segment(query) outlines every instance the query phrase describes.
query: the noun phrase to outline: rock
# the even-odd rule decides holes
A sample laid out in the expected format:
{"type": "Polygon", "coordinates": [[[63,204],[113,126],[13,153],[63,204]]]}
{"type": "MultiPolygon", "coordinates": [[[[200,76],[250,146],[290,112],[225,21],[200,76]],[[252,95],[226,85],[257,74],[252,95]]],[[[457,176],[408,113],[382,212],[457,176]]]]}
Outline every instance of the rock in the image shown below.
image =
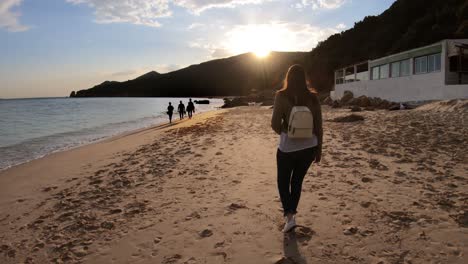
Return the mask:
{"type": "Polygon", "coordinates": [[[341,107],[341,106],[340,102],[335,100],[335,101],[332,102],[331,107],[333,108],[337,108],[341,107]]]}
{"type": "Polygon", "coordinates": [[[351,109],[351,112],[361,112],[362,111],[361,107],[357,106],[353,106],[349,109],[351,109]]]}
{"type": "Polygon", "coordinates": [[[332,120],[332,122],[352,122],[363,121],[364,119],[364,117],[359,115],[353,114],[346,116],[338,117],[332,120]]]}
{"type": "Polygon", "coordinates": [[[364,96],[359,96],[361,97],[356,98],[357,102],[357,106],[362,107],[367,107],[371,105],[370,99],[366,96],[362,95],[364,96]]]}
{"type": "Polygon", "coordinates": [[[195,100],[193,101],[197,104],[208,104],[211,102],[208,100],[195,100]]]}
{"type": "Polygon", "coordinates": [[[157,237],[152,241],[156,244],[160,243],[160,242],[162,239],[162,237],[157,237]]]}
{"type": "Polygon", "coordinates": [[[350,91],[344,91],[344,93],[340,101],[342,105],[343,104],[347,104],[350,100],[354,98],[354,96],[352,92],[350,91]]]}
{"type": "Polygon", "coordinates": [[[400,105],[398,104],[391,104],[389,108],[388,106],[388,110],[390,111],[393,111],[400,110],[400,105]]]}
{"type": "Polygon", "coordinates": [[[204,230],[199,233],[200,237],[205,238],[205,237],[209,237],[213,235],[213,232],[211,230],[207,229],[204,230]]]}
{"type": "Polygon", "coordinates": [[[353,235],[357,233],[358,232],[358,228],[356,227],[346,227],[348,228],[344,229],[343,234],[346,235],[353,235]]]}
{"type": "Polygon", "coordinates": [[[69,97],[75,97],[76,96],[76,92],[74,91],[72,91],[69,97]]]}
{"type": "Polygon", "coordinates": [[[224,98],[224,105],[220,108],[230,108],[240,106],[248,106],[248,102],[245,98],[239,97],[237,97],[232,99],[226,98],[224,98]]]}
{"type": "Polygon", "coordinates": [[[330,105],[332,105],[333,101],[330,96],[328,96],[323,100],[323,104],[330,105]]]}

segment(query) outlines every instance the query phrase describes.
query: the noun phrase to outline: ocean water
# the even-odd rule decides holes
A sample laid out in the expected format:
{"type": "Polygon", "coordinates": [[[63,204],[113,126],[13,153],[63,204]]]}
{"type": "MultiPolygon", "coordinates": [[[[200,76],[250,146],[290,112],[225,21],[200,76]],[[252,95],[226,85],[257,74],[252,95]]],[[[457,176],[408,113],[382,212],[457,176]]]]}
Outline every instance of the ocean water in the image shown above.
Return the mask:
{"type": "MultiPolygon", "coordinates": [[[[189,98],[45,98],[43,99],[18,99],[0,100],[0,170],[38,158],[54,152],[68,149],[104,139],[114,135],[167,122],[168,118],[166,112],[168,102],[172,102],[176,110],[179,101],[182,100],[186,106],[189,98]]],[[[210,99],[210,105],[195,104],[197,114],[216,109],[224,103],[221,99],[210,99]]],[[[173,118],[178,120],[178,115],[175,111],[173,118]]],[[[207,98],[196,98],[198,100],[207,98]]]]}

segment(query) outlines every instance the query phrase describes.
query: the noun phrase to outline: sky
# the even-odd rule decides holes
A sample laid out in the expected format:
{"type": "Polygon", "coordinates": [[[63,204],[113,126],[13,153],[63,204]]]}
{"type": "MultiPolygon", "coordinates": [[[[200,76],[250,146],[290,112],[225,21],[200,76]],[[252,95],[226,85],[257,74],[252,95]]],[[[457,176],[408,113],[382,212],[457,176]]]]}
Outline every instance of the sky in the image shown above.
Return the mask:
{"type": "Polygon", "coordinates": [[[0,98],[53,97],[68,96],[72,90],[87,89],[106,80],[126,81],[153,70],[164,73],[210,60],[227,57],[247,52],[254,52],[260,56],[270,51],[310,51],[321,41],[334,34],[350,28],[367,15],[378,15],[387,9],[396,0],[181,0],[0,0],[0,98]]]}

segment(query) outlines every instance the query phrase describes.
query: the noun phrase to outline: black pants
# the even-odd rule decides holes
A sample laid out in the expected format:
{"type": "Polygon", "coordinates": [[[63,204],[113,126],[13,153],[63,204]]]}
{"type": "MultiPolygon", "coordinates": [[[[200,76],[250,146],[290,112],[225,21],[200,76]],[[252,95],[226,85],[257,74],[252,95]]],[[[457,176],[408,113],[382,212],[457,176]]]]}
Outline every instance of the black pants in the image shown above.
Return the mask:
{"type": "Polygon", "coordinates": [[[300,198],[303,179],[315,157],[316,148],[310,148],[294,152],[281,152],[278,148],[277,155],[277,169],[278,175],[277,180],[279,192],[283,208],[284,215],[297,213],[297,208],[300,198]]]}

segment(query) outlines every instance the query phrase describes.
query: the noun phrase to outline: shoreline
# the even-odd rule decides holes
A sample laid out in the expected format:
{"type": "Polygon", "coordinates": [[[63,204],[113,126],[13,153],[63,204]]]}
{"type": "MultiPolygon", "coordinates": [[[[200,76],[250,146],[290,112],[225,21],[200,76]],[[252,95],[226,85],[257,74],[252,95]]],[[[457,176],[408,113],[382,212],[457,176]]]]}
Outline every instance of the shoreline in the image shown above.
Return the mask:
{"type": "MultiPolygon", "coordinates": [[[[72,165],[74,160],[81,160],[82,166],[93,163],[93,159],[87,157],[89,152],[100,159],[106,160],[106,158],[121,151],[125,151],[129,149],[134,149],[148,141],[144,134],[153,133],[158,135],[165,131],[180,127],[184,127],[194,123],[201,122],[206,119],[223,113],[226,110],[218,109],[194,115],[192,119],[177,120],[171,124],[159,124],[152,126],[122,133],[97,141],[75,147],[65,150],[53,152],[42,157],[10,167],[4,170],[0,170],[0,201],[4,201],[2,194],[10,193],[4,189],[9,185],[15,184],[30,180],[39,184],[38,179],[30,178],[29,174],[40,174],[40,172],[45,171],[49,165],[56,165],[53,163],[64,163],[55,170],[66,172],[71,167],[75,167],[75,171],[81,171],[77,166],[72,165]],[[104,147],[116,143],[124,146],[111,146],[108,148],[104,147]]],[[[98,168],[100,165],[88,166],[98,168]]],[[[34,185],[26,184],[28,186],[32,187],[34,185]]],[[[41,185],[49,183],[41,183],[41,185]]]]}
{"type": "MultiPolygon", "coordinates": [[[[160,127],[162,128],[166,125],[170,126],[167,120],[167,124],[163,122],[158,124],[154,124],[150,126],[127,131],[121,132],[98,139],[78,145],[63,149],[56,150],[31,159],[26,161],[15,164],[4,168],[0,168],[0,174],[5,171],[16,167],[22,165],[26,164],[33,161],[47,157],[51,155],[76,149],[77,148],[99,143],[108,140],[110,140],[116,137],[118,138],[133,134],[142,131],[152,129],[156,129],[160,127]]],[[[210,110],[196,114],[199,115],[210,112],[223,110],[218,106],[217,109],[210,110]]],[[[177,120],[172,123],[174,125],[184,121],[188,120],[188,116],[182,120],[177,120]]],[[[45,99],[51,99],[49,98],[42,98],[45,99]]],[[[23,99],[29,99],[28,97],[23,99]]],[[[62,99],[62,98],[56,97],[62,99]]],[[[35,99],[37,98],[32,98],[35,99]]]]}

